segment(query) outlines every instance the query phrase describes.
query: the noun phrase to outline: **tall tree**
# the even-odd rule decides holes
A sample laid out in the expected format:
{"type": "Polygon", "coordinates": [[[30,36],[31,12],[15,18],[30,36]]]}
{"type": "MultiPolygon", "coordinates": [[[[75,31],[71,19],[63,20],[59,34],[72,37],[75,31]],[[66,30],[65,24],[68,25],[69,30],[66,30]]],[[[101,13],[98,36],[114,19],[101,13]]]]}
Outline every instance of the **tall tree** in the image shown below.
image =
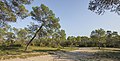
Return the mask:
{"type": "Polygon", "coordinates": [[[100,45],[102,40],[101,39],[105,36],[105,32],[104,29],[101,28],[93,31],[92,30],[91,38],[93,36],[97,38],[99,48],[100,50],[100,45]]]}
{"type": "Polygon", "coordinates": [[[60,28],[59,19],[60,18],[56,18],[55,15],[52,10],[51,10],[46,6],[43,4],[42,3],[40,7],[36,6],[37,7],[32,7],[33,11],[31,11],[31,13],[32,19],[38,22],[38,25],[39,27],[32,38],[28,43],[25,50],[27,50],[28,45],[29,45],[40,31],[41,30],[43,29],[47,32],[51,31],[49,32],[51,33],[55,31],[60,28]]]}

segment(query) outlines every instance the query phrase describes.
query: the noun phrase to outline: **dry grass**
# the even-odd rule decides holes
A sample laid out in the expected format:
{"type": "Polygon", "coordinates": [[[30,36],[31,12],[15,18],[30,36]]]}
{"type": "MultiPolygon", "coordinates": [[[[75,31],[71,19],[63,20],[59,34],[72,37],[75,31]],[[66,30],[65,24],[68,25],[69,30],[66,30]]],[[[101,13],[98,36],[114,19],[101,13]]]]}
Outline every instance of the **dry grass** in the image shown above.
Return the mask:
{"type": "Polygon", "coordinates": [[[19,47],[17,48],[15,47],[16,48],[12,47],[8,48],[10,47],[0,49],[0,60],[10,59],[17,58],[22,58],[22,59],[30,57],[39,56],[44,55],[48,55],[52,53],[50,52],[62,51],[60,50],[65,51],[69,51],[77,49],[75,48],[66,47],[63,49],[54,48],[48,47],[40,47],[30,46],[26,52],[24,52],[24,47],[19,47]]]}

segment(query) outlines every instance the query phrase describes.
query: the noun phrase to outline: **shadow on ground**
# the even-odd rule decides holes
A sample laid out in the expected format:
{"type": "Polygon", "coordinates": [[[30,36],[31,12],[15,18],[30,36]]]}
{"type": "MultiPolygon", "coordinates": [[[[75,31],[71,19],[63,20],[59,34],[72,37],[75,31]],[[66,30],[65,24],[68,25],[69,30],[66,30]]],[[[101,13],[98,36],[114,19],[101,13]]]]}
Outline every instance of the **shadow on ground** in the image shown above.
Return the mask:
{"type": "MultiPolygon", "coordinates": [[[[70,52],[66,51],[56,51],[56,56],[57,54],[58,59],[69,59],[73,61],[119,61],[120,59],[120,50],[111,50],[113,51],[107,50],[108,51],[101,50],[97,52],[82,52],[78,50],[79,51],[74,51],[70,52]]],[[[88,51],[89,51],[89,50],[88,49],[88,51]]]]}
{"type": "Polygon", "coordinates": [[[110,59],[115,61],[119,61],[120,59],[120,51],[118,50],[116,50],[112,52],[108,52],[102,51],[103,52],[98,52],[95,54],[95,58],[103,58],[110,59]]]}

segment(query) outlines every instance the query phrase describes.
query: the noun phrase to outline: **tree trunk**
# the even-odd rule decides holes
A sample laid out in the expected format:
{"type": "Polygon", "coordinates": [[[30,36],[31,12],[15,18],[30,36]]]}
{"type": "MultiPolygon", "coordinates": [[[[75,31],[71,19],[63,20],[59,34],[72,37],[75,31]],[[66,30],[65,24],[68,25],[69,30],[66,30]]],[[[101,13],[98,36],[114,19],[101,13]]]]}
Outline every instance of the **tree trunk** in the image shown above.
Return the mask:
{"type": "Polygon", "coordinates": [[[28,43],[25,48],[25,52],[26,51],[29,45],[34,39],[38,33],[42,28],[43,24],[39,27],[39,28],[31,39],[28,43]]]}
{"type": "Polygon", "coordinates": [[[98,37],[98,49],[100,49],[100,37],[98,37]]]}
{"type": "Polygon", "coordinates": [[[100,41],[99,39],[98,46],[99,44],[99,49],[101,49],[100,45],[100,41]]]}

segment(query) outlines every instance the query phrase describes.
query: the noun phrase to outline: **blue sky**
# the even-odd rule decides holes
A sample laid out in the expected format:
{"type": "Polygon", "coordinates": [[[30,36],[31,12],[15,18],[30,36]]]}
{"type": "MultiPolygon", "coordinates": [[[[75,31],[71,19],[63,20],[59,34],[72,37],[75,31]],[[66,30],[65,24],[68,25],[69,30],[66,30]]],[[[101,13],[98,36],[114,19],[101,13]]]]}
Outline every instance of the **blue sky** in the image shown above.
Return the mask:
{"type": "MultiPolygon", "coordinates": [[[[91,31],[95,29],[97,29],[102,28],[106,30],[110,30],[120,32],[120,16],[115,13],[105,12],[105,14],[103,15],[98,15],[88,10],[88,8],[89,0],[34,0],[34,2],[30,5],[28,5],[25,7],[29,9],[27,10],[32,10],[31,7],[34,6],[40,6],[42,2],[42,4],[44,4],[50,8],[50,9],[57,15],[55,16],[60,18],[60,22],[62,29],[64,29],[66,32],[67,36],[79,36],[77,35],[84,36],[89,36],[91,31]]],[[[27,17],[29,18],[23,19],[25,20],[17,19],[19,20],[15,23],[9,23],[14,27],[21,28],[25,27],[30,23],[28,22],[34,21],[30,19],[32,18],[27,17]]]]}

